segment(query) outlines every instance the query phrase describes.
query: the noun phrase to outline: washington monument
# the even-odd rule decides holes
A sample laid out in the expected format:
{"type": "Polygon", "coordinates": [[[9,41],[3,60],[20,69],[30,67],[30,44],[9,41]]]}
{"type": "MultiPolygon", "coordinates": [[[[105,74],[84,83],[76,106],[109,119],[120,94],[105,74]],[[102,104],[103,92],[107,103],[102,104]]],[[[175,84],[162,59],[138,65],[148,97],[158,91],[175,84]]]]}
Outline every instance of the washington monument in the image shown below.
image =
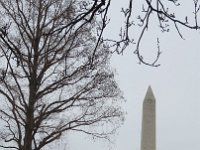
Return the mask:
{"type": "Polygon", "coordinates": [[[152,91],[151,87],[149,85],[143,104],[143,108],[142,123],[142,127],[141,144],[141,150],[156,150],[156,103],[155,98],[152,91]]]}

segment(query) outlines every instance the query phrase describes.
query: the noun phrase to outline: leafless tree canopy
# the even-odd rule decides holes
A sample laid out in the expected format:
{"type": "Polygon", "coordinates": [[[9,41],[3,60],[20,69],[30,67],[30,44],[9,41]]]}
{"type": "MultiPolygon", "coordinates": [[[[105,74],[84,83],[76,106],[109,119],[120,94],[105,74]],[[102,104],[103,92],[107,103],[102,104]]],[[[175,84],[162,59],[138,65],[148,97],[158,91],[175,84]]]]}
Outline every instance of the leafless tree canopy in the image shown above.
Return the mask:
{"type": "Polygon", "coordinates": [[[0,118],[1,133],[0,134],[0,145],[2,148],[24,150],[39,150],[43,148],[47,145],[55,142],[69,131],[79,131],[100,138],[107,138],[121,123],[123,119],[123,113],[118,106],[123,99],[116,83],[113,78],[113,73],[109,66],[109,61],[111,50],[120,54],[125,50],[128,45],[135,44],[136,49],[134,51],[141,63],[156,67],[160,65],[157,62],[161,54],[159,44],[159,38],[157,42],[158,48],[157,56],[153,62],[147,62],[143,58],[140,52],[140,44],[145,33],[148,28],[151,17],[156,15],[160,28],[162,32],[169,32],[169,26],[174,26],[181,38],[183,37],[179,29],[180,26],[195,30],[199,29],[198,21],[199,5],[199,0],[190,1],[194,4],[193,18],[192,19],[187,16],[183,19],[176,17],[176,13],[171,11],[168,6],[171,5],[178,8],[182,3],[177,0],[143,0],[143,5],[140,14],[137,18],[140,22],[141,32],[137,41],[130,35],[130,31],[135,27],[133,14],[134,6],[134,0],[129,0],[128,8],[122,8],[121,12],[124,14],[125,23],[120,32],[120,40],[110,39],[103,37],[103,33],[109,22],[108,14],[111,5],[117,1],[111,0],[0,0],[0,93],[1,97],[0,118]],[[99,131],[99,125],[103,128],[99,131]],[[193,19],[195,22],[188,22],[193,19]]]}
{"type": "Polygon", "coordinates": [[[102,26],[104,23],[95,21],[95,16],[101,8],[104,2],[94,2],[94,8],[87,10],[87,2],[82,1],[70,0],[0,0],[0,17],[1,21],[0,40],[0,93],[1,97],[0,118],[0,124],[1,128],[0,137],[0,147],[7,149],[28,150],[39,150],[61,138],[70,131],[76,131],[85,133],[98,138],[107,139],[123,121],[123,113],[119,105],[123,99],[114,78],[113,72],[109,66],[110,52],[107,45],[94,36],[97,32],[96,28],[102,26]]]}
{"type": "MultiPolygon", "coordinates": [[[[135,53],[141,63],[147,65],[155,67],[159,67],[158,61],[161,54],[159,43],[159,37],[157,43],[157,50],[158,48],[156,59],[152,62],[148,62],[144,60],[142,55],[140,52],[140,45],[143,37],[149,26],[149,23],[152,18],[156,16],[158,22],[158,26],[162,32],[169,32],[169,27],[174,27],[181,38],[184,38],[179,28],[182,27],[188,28],[192,30],[199,30],[200,27],[198,21],[198,17],[200,6],[199,0],[192,0],[189,2],[193,4],[193,9],[191,13],[193,16],[190,15],[186,16],[180,17],[176,15],[176,9],[171,9],[171,7],[175,8],[179,8],[185,2],[177,0],[142,0],[142,4],[141,9],[137,18],[133,17],[135,13],[133,13],[136,0],[129,0],[127,7],[121,9],[121,11],[124,15],[125,23],[119,32],[120,40],[112,39],[108,39],[102,35],[105,29],[109,23],[108,12],[112,13],[112,10],[110,10],[112,4],[117,2],[113,0],[79,0],[76,6],[80,8],[78,12],[71,21],[66,24],[61,28],[57,29],[60,30],[65,29],[69,27],[72,27],[78,24],[84,25],[89,24],[96,18],[102,23],[98,24],[97,32],[98,30],[96,45],[93,55],[94,56],[98,45],[102,42],[107,42],[112,52],[115,52],[121,55],[127,47],[131,44],[135,45],[134,53],[135,53]],[[135,27],[134,21],[140,21],[139,27],[140,26],[142,30],[138,38],[136,38],[132,35],[130,33],[135,27]]],[[[93,62],[94,57],[92,57],[93,62]]]]}

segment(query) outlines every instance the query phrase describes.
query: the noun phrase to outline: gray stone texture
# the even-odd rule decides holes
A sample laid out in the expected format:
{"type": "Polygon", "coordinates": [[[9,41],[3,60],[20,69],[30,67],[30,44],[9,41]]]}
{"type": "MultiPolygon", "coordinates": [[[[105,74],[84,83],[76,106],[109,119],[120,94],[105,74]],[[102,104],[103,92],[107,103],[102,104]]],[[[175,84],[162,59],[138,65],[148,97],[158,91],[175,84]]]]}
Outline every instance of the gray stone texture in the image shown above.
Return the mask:
{"type": "Polygon", "coordinates": [[[149,87],[146,94],[143,104],[143,110],[142,123],[142,127],[141,144],[141,150],[156,150],[156,103],[155,98],[152,91],[151,87],[149,85],[149,87]]]}

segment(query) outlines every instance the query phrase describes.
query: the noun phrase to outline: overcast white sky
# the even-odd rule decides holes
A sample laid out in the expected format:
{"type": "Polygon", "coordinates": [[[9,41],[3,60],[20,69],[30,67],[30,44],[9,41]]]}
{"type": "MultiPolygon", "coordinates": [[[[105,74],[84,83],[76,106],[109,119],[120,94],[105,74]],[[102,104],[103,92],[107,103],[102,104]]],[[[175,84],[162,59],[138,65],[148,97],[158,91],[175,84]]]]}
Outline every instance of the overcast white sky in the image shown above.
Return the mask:
{"type": "MultiPolygon", "coordinates": [[[[142,65],[138,65],[138,60],[133,53],[134,49],[134,46],[128,48],[125,52],[123,56],[119,55],[114,55],[112,58],[112,66],[116,69],[117,73],[116,78],[122,91],[127,101],[123,106],[127,114],[124,125],[118,130],[118,135],[115,136],[116,140],[114,145],[109,146],[107,143],[99,142],[91,142],[91,140],[84,136],[75,136],[69,139],[70,145],[67,147],[72,150],[110,150],[140,150],[141,119],[142,113],[142,103],[148,87],[151,84],[157,103],[157,150],[200,150],[200,83],[200,48],[199,44],[200,38],[200,31],[190,31],[183,28],[180,28],[186,40],[183,40],[179,38],[177,33],[172,29],[172,31],[166,34],[160,34],[155,21],[149,29],[149,31],[144,40],[142,49],[145,56],[150,60],[153,58],[157,35],[160,37],[162,55],[159,60],[161,66],[157,68],[154,68],[142,65]]],[[[113,5],[112,12],[111,28],[106,33],[114,37],[118,34],[118,28],[120,25],[120,18],[118,13],[121,6],[126,4],[127,0],[122,0],[113,5]]],[[[179,14],[192,12],[192,11],[187,3],[186,6],[179,14]]],[[[137,6],[136,2],[133,6],[137,6]]]]}

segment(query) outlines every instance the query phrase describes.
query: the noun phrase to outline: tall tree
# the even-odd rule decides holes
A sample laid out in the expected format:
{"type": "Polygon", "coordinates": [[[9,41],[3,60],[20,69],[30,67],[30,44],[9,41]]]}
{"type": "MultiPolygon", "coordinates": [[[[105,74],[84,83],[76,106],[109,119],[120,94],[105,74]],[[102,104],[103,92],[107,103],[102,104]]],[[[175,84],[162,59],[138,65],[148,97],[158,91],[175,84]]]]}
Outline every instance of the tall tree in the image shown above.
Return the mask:
{"type": "MultiPolygon", "coordinates": [[[[114,78],[113,72],[109,65],[110,52],[107,45],[100,40],[96,38],[97,31],[96,28],[101,28],[105,23],[95,21],[92,15],[88,17],[86,11],[87,3],[73,0],[0,0],[1,23],[0,36],[0,49],[1,53],[0,57],[1,63],[0,70],[1,74],[0,79],[0,95],[1,99],[0,116],[1,133],[0,134],[0,147],[7,149],[30,150],[39,150],[50,144],[54,143],[64,135],[70,131],[82,132],[90,135],[94,137],[108,139],[110,134],[123,122],[123,113],[120,108],[119,104],[123,98],[114,78]],[[101,131],[98,127],[101,126],[101,131]]],[[[94,12],[100,7],[95,5],[94,12]]]]}

